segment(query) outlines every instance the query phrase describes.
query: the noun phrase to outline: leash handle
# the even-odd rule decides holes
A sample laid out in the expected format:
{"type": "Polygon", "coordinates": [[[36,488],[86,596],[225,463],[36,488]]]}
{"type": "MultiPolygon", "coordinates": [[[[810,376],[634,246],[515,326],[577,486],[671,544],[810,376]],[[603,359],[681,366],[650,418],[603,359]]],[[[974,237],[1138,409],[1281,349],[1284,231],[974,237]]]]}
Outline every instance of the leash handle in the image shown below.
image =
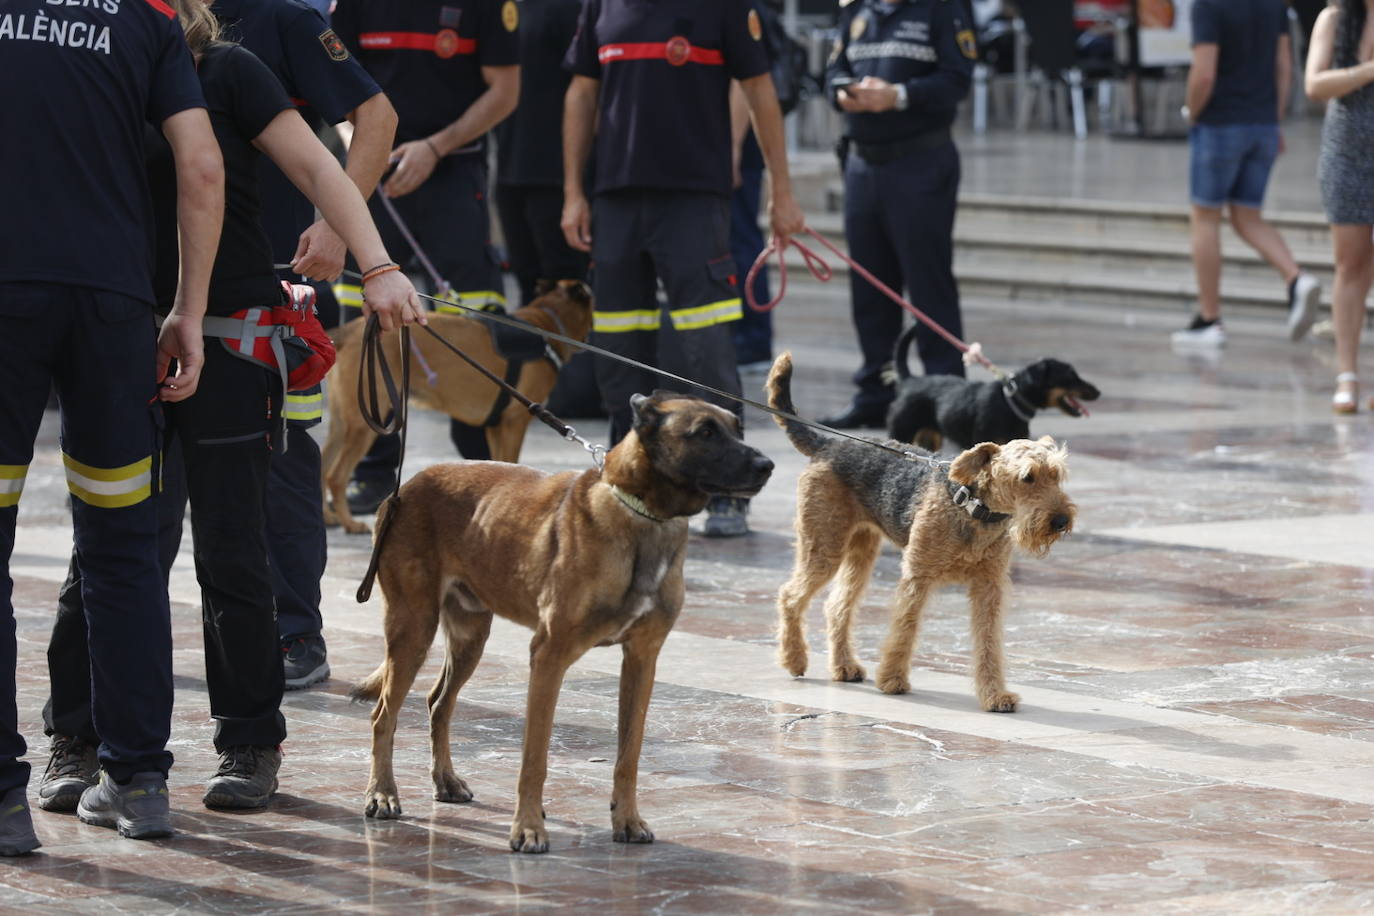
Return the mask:
{"type": "Polygon", "coordinates": [[[780,246],[775,238],[770,238],[767,245],[755,260],[746,276],[744,294],[744,298],[751,309],[758,312],[769,312],[780,304],[785,295],[787,284],[787,271],[784,259],[784,251],[789,245],[794,246],[801,252],[805,263],[814,278],[821,282],[829,282],[832,278],[833,272],[829,264],[805,246],[791,238],[780,246]],[[754,284],[759,271],[765,266],[770,254],[777,252],[779,284],[778,293],[765,304],[758,303],[754,293],[754,284]]]}
{"type": "Polygon", "coordinates": [[[403,478],[403,468],[407,439],[408,397],[410,389],[410,327],[404,326],[400,329],[399,354],[402,378],[400,389],[396,386],[382,348],[382,330],[378,316],[374,313],[368,317],[364,330],[363,351],[363,366],[359,376],[358,395],[360,409],[369,427],[379,434],[400,433],[400,447],[394,488],[379,513],[369,564],[355,596],[358,603],[365,603],[370,597],[379,566],[380,554],[391,522],[400,502],[399,492],[403,478]],[[384,421],[381,416],[376,384],[376,373],[380,373],[391,407],[389,417],[384,421]]]}

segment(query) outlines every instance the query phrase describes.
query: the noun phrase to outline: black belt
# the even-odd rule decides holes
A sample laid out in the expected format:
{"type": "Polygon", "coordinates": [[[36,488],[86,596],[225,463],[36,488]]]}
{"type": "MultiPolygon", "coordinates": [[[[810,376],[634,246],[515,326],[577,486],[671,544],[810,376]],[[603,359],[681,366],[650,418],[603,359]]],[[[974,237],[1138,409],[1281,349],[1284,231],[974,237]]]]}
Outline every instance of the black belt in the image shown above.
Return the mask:
{"type": "Polygon", "coordinates": [[[870,144],[854,142],[851,150],[870,164],[884,164],[904,157],[914,153],[934,149],[953,142],[949,128],[940,128],[902,140],[888,143],[870,144]]]}

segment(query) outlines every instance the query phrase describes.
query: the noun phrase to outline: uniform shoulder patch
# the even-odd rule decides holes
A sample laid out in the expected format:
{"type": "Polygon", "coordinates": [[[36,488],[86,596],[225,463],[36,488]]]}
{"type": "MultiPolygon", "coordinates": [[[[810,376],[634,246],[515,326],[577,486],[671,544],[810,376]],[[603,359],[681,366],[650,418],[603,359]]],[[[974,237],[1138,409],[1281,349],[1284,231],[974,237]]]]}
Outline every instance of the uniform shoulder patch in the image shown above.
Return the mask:
{"type": "Polygon", "coordinates": [[[758,41],[762,40],[762,27],[760,18],[757,11],[751,8],[748,13],[747,18],[747,25],[749,34],[753,40],[758,41]]]}
{"type": "Polygon", "coordinates": [[[964,56],[971,60],[976,59],[977,55],[977,44],[974,32],[969,29],[963,29],[956,33],[956,42],[964,56]]]}
{"type": "Polygon", "coordinates": [[[333,29],[329,29],[317,36],[332,60],[343,61],[348,59],[349,53],[345,45],[333,29]]]}
{"type": "Polygon", "coordinates": [[[506,0],[501,9],[501,20],[504,27],[508,32],[514,32],[518,27],[520,18],[516,0],[506,0]]]}

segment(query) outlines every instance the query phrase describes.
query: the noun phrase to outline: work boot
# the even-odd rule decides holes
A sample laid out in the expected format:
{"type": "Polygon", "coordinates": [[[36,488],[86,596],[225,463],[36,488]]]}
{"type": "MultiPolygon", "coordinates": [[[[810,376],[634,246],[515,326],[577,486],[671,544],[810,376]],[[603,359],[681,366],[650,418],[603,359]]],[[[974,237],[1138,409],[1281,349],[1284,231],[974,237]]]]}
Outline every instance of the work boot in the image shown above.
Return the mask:
{"type": "Polygon", "coordinates": [[[302,689],[327,680],[330,674],[325,642],[321,636],[316,635],[290,638],[281,643],[284,669],[284,689],[289,690],[302,689]]]}
{"type": "Polygon", "coordinates": [[[0,798],[0,856],[9,857],[24,855],[42,846],[34,832],[31,813],[26,796],[26,786],[22,785],[11,789],[0,798]]]}
{"type": "Polygon", "coordinates": [[[863,406],[852,404],[846,410],[841,413],[821,418],[819,422],[834,429],[847,429],[870,428],[880,429],[885,427],[887,407],[883,406],[863,406]]]}
{"type": "Polygon", "coordinates": [[[358,479],[350,482],[346,490],[346,498],[349,510],[353,515],[367,515],[374,514],[383,501],[390,495],[394,488],[394,479],[358,479]]]}
{"type": "Polygon", "coordinates": [[[220,764],[216,774],[209,782],[202,802],[209,808],[223,808],[250,809],[265,807],[278,787],[277,775],[281,760],[280,748],[263,746],[239,745],[226,748],[220,752],[220,764]]]}
{"type": "Polygon", "coordinates": [[[54,735],[48,764],[38,788],[38,806],[44,810],[60,812],[66,812],[75,810],[85,790],[99,781],[99,766],[95,747],[78,737],[54,735]]]}
{"type": "Polygon", "coordinates": [[[742,536],[748,533],[747,516],[749,500],[745,498],[715,496],[708,501],[707,508],[708,515],[703,527],[702,534],[707,537],[733,537],[742,536]]]}
{"type": "Polygon", "coordinates": [[[78,818],[84,823],[115,828],[120,835],[128,838],[143,839],[171,836],[173,831],[170,821],[169,798],[165,778],[158,772],[135,773],[126,784],[116,783],[108,773],[102,770],[97,784],[86,788],[77,807],[78,818]]]}

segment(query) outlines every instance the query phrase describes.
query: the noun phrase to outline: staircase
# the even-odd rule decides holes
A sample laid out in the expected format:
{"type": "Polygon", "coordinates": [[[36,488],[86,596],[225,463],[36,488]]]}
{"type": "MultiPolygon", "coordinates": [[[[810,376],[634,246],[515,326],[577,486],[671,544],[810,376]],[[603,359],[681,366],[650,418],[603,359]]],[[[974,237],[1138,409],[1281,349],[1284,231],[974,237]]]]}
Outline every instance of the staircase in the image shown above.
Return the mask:
{"type": "MultiPolygon", "coordinates": [[[[1173,205],[964,193],[961,197],[955,233],[955,269],[962,295],[1018,300],[1048,300],[1190,311],[1196,298],[1189,238],[1188,207],[1173,205]]],[[[1222,237],[1222,307],[1269,310],[1286,309],[1286,290],[1275,271],[1224,223],[1222,237]]],[[[1328,304],[1334,267],[1327,224],[1321,214],[1280,213],[1265,215],[1282,234],[1302,267],[1322,280],[1324,301],[1328,304]]],[[[842,245],[839,188],[832,184],[826,196],[828,213],[811,215],[810,225],[842,245]]]]}

